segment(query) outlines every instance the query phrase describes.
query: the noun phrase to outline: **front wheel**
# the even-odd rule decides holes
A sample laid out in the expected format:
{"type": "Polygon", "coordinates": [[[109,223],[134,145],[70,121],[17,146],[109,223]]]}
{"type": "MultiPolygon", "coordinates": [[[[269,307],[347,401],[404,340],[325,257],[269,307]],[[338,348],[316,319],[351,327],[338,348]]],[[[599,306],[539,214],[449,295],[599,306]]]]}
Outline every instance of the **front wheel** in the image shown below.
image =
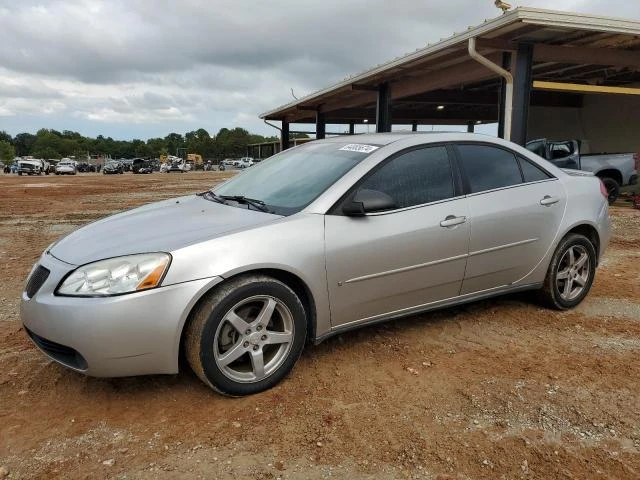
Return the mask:
{"type": "Polygon", "coordinates": [[[596,250],[591,241],[585,236],[577,234],[569,234],[559,244],[553,256],[545,279],[544,286],[540,293],[542,301],[549,307],[560,310],[564,310],[572,308],[579,304],[587,295],[592,285],[595,276],[596,262],[596,250]]]}
{"type": "Polygon", "coordinates": [[[185,333],[185,349],[187,358],[191,367],[201,380],[220,393],[231,396],[240,396],[256,393],[273,387],[289,373],[303,350],[306,337],[307,322],[305,309],[297,295],[285,284],[273,278],[263,275],[248,275],[234,279],[218,288],[193,312],[185,333]]]}

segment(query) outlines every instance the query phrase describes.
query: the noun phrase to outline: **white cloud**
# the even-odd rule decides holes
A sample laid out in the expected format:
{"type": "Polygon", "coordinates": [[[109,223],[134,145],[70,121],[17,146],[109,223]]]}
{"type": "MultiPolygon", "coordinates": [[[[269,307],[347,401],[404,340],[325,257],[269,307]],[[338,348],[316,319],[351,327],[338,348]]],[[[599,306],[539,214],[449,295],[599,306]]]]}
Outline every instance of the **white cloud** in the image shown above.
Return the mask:
{"type": "MultiPolygon", "coordinates": [[[[237,124],[266,133],[274,133],[256,117],[259,113],[291,100],[290,89],[299,97],[353,74],[478,23],[499,13],[491,0],[451,0],[446,3],[409,0],[326,0],[320,3],[315,0],[286,1],[234,0],[108,0],[0,0],[0,114],[3,118],[1,128],[13,133],[45,127],[77,129],[83,133],[121,136],[165,135],[168,131],[183,131],[203,126],[213,132],[222,127],[237,124]]],[[[639,18],[640,5],[624,0],[530,0],[525,5],[639,18]]]]}

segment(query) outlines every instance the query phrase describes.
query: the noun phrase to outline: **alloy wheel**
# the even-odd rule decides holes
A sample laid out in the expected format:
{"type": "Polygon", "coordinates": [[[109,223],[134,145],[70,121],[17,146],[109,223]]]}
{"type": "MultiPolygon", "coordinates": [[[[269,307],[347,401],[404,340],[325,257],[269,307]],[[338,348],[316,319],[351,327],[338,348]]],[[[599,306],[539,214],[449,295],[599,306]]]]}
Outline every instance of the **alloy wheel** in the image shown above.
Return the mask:
{"type": "Polygon", "coordinates": [[[294,336],[294,323],[292,314],[285,304],[274,296],[260,295],[244,299],[236,304],[225,314],[216,331],[213,348],[215,362],[224,375],[234,381],[244,383],[257,382],[267,377],[279,368],[286,360],[292,345],[294,336]]]}
{"type": "Polygon", "coordinates": [[[569,247],[560,260],[556,277],[556,285],[561,298],[566,301],[571,301],[581,295],[585,288],[589,279],[590,271],[590,261],[588,251],[581,245],[574,245],[569,247]]]}

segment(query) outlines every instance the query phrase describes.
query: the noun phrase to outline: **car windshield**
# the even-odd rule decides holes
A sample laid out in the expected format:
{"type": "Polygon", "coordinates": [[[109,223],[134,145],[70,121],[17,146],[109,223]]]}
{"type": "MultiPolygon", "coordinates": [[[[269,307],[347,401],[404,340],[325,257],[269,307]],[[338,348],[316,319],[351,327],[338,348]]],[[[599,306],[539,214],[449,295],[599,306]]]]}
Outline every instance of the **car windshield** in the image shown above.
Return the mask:
{"type": "Polygon", "coordinates": [[[217,196],[241,196],[261,201],[270,210],[279,215],[290,215],[299,211],[308,205],[347,172],[379,147],[371,145],[350,144],[346,143],[309,143],[281,153],[259,163],[213,190],[217,196]]]}

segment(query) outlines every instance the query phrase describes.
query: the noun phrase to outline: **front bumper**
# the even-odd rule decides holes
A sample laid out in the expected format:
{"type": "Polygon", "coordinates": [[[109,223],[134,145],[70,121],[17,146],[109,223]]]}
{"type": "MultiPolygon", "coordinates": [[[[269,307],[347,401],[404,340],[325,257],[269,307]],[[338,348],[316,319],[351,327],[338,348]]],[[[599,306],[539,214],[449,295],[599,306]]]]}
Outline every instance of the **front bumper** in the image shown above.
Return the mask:
{"type": "Polygon", "coordinates": [[[199,298],[207,291],[223,279],[217,276],[119,296],[98,298],[85,298],[56,296],[53,292],[63,277],[76,267],[45,253],[38,263],[50,271],[49,276],[37,292],[30,298],[23,292],[21,306],[21,318],[27,332],[38,348],[59,363],[88,375],[103,377],[130,376],[148,374],[170,374],[178,372],[178,357],[182,328],[189,313],[199,298]]]}

